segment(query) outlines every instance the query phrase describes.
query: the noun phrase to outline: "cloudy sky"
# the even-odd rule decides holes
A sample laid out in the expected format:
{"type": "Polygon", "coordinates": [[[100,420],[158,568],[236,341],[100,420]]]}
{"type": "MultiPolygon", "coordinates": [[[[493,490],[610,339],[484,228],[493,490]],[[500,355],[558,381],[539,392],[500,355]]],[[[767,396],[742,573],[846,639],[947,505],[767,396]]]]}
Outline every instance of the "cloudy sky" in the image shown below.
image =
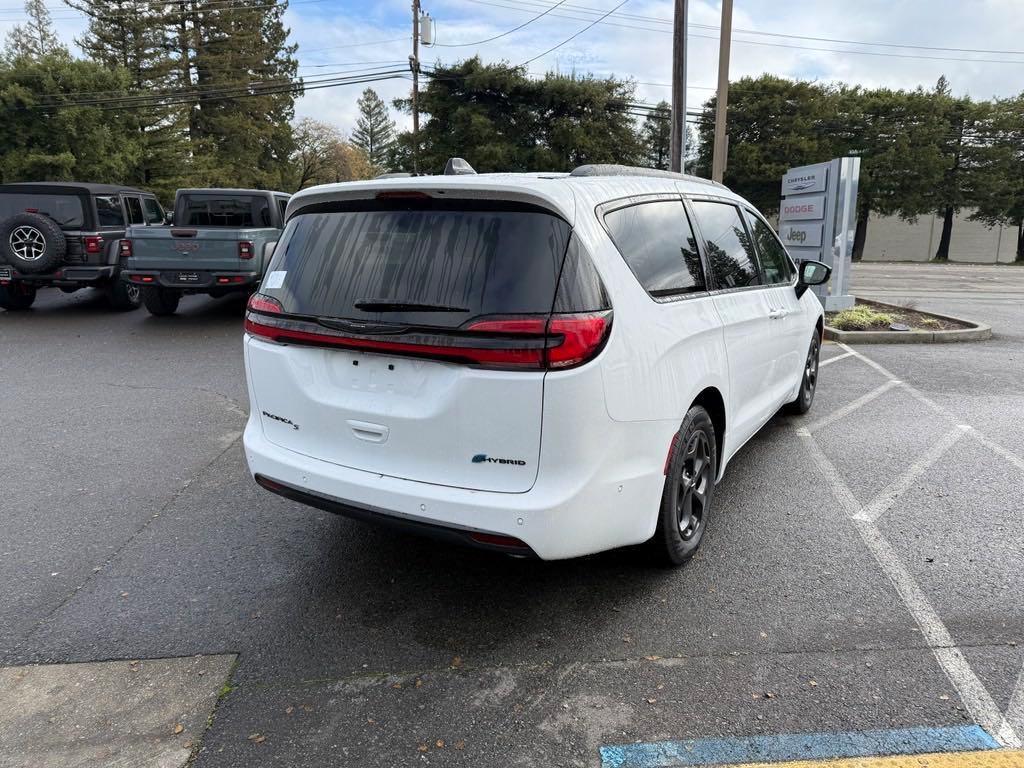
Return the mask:
{"type": "MultiPolygon", "coordinates": [[[[735,0],[731,77],[769,73],[795,78],[898,88],[929,87],[944,73],[956,92],[981,99],[1024,92],[1024,0],[735,0]]],[[[554,48],[528,65],[533,74],[550,70],[630,77],[637,81],[637,100],[653,103],[670,97],[673,0],[627,0],[617,10],[570,41],[559,45],[617,6],[619,0],[424,0],[423,7],[435,20],[437,46],[422,49],[423,64],[454,61],[478,54],[485,60],[520,64],[554,48]],[[521,30],[503,34],[525,23],[521,30]]],[[[299,47],[300,74],[311,83],[319,77],[379,72],[406,66],[410,51],[411,17],[409,0],[292,0],[285,18],[299,47]]],[[[706,0],[690,0],[688,109],[696,109],[711,93],[717,78],[719,3],[706,0]]],[[[337,123],[346,133],[353,127],[356,99],[365,85],[310,90],[297,105],[298,114],[337,123]]],[[[85,27],[84,17],[55,0],[47,0],[58,32],[70,44],[85,27]]],[[[18,0],[0,0],[0,35],[24,16],[18,0]]],[[[394,79],[371,84],[387,100],[408,93],[409,79],[394,79]]]]}

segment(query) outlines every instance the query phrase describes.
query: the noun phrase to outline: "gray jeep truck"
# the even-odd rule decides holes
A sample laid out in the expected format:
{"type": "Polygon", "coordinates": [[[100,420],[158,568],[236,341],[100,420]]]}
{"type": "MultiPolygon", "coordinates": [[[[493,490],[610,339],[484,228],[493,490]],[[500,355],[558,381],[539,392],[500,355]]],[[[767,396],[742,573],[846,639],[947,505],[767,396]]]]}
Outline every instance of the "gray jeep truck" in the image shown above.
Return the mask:
{"type": "Polygon", "coordinates": [[[69,293],[88,287],[95,287],[105,292],[113,309],[120,311],[137,309],[141,301],[139,288],[120,280],[124,253],[122,245],[127,225],[135,225],[139,230],[162,229],[165,223],[165,213],[153,193],[124,186],[65,182],[0,184],[0,307],[9,310],[27,310],[33,303],[39,288],[52,286],[69,293]]]}
{"type": "Polygon", "coordinates": [[[183,189],[177,191],[172,226],[163,229],[129,228],[124,248],[127,258],[125,277],[129,284],[141,288],[143,301],[151,315],[172,315],[177,309],[181,296],[187,294],[205,294],[216,297],[235,292],[252,292],[258,287],[283,228],[285,211],[290,195],[281,192],[245,189],[183,189]]]}

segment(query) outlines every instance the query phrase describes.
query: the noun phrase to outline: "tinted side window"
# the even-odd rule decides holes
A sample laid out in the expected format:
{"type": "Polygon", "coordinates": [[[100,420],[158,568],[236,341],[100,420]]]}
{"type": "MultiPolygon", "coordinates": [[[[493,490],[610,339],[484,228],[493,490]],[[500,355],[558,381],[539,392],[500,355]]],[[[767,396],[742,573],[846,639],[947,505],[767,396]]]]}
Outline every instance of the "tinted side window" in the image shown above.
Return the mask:
{"type": "Polygon", "coordinates": [[[129,222],[132,224],[144,224],[144,218],[141,203],[139,199],[135,197],[126,197],[125,200],[128,212],[129,222]]]}
{"type": "Polygon", "coordinates": [[[121,206],[120,199],[116,196],[95,196],[95,202],[97,210],[99,227],[125,227],[125,222],[121,206]]]}
{"type": "Polygon", "coordinates": [[[694,236],[681,201],[665,200],[639,204],[609,212],[604,219],[615,245],[643,287],[654,297],[706,291],[705,279],[694,236]]]}
{"type": "Polygon", "coordinates": [[[704,241],[705,251],[718,289],[757,285],[761,283],[752,241],[740,217],[739,211],[734,205],[707,201],[694,201],[693,206],[704,241]]]}
{"type": "Polygon", "coordinates": [[[285,219],[285,214],[287,206],[288,200],[283,198],[277,198],[277,203],[279,207],[280,220],[283,226],[285,219]]]}
{"type": "Polygon", "coordinates": [[[773,231],[759,218],[749,211],[744,211],[747,222],[756,244],[765,282],[771,284],[785,284],[791,281],[794,273],[787,253],[773,231]]]}
{"type": "Polygon", "coordinates": [[[143,201],[144,214],[146,222],[151,225],[158,225],[164,223],[164,214],[159,204],[155,199],[149,198],[144,198],[143,201]]]}

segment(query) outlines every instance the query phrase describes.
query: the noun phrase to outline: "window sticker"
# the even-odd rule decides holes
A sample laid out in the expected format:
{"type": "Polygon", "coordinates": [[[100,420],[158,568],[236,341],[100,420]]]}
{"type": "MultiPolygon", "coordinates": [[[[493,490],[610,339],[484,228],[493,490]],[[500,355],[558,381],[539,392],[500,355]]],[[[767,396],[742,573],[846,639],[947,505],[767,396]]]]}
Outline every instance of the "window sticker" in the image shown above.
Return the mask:
{"type": "Polygon", "coordinates": [[[268,273],[263,287],[268,290],[280,289],[283,285],[287,272],[288,271],[276,271],[268,273]]]}

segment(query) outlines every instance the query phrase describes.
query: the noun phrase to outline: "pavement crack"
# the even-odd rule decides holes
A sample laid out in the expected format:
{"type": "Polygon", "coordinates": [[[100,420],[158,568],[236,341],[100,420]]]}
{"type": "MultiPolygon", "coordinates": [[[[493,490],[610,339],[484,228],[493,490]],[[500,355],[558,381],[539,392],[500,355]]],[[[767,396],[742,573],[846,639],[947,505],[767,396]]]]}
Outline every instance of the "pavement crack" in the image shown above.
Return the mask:
{"type": "Polygon", "coordinates": [[[86,578],[69,592],[60,602],[36,621],[12,650],[12,655],[16,655],[36,633],[46,623],[76,597],[81,591],[95,580],[100,574],[104,573],[113,562],[199,479],[242,438],[238,435],[199,469],[171,494],[167,501],[113,551],[98,567],[94,567],[86,578]]]}

